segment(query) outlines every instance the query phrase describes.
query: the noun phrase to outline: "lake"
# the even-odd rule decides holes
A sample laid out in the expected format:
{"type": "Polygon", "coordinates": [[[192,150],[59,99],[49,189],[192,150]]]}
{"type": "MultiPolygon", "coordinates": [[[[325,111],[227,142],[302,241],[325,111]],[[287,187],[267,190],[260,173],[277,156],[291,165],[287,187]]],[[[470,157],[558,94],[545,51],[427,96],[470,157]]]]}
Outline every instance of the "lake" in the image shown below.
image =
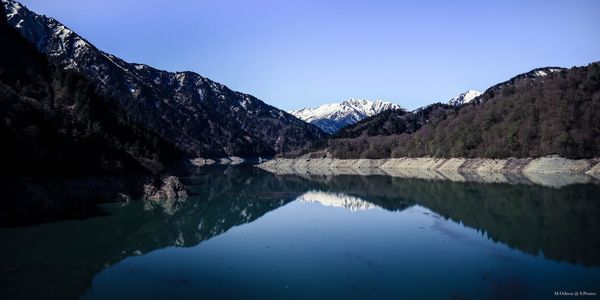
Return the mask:
{"type": "Polygon", "coordinates": [[[550,299],[557,292],[600,293],[600,186],[596,184],[576,184],[555,188],[538,185],[436,181],[378,176],[337,176],[275,175],[253,167],[201,168],[198,173],[184,180],[193,196],[185,200],[163,201],[135,201],[100,206],[104,214],[80,220],[70,220],[23,227],[0,229],[0,299],[550,299]]]}

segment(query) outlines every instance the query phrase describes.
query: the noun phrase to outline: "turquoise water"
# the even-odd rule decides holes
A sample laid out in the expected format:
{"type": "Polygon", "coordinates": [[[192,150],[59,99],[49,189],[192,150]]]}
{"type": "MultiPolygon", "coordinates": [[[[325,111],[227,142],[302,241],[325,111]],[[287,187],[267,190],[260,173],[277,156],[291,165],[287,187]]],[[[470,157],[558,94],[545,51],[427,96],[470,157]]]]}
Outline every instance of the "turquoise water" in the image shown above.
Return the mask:
{"type": "Polygon", "coordinates": [[[374,176],[338,176],[332,177],[278,176],[253,168],[204,169],[186,181],[194,196],[184,201],[141,201],[103,206],[108,215],[83,220],[65,221],[20,228],[1,229],[0,272],[0,299],[463,299],[553,299],[555,291],[600,293],[600,187],[596,185],[572,185],[558,189],[539,186],[444,182],[374,176]]]}

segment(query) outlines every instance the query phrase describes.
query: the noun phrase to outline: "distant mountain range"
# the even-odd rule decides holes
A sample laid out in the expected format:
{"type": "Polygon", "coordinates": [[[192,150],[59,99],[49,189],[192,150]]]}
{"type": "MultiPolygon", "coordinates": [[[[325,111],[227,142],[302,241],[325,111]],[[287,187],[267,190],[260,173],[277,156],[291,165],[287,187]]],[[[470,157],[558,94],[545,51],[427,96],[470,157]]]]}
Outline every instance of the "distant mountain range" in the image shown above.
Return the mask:
{"type": "MultiPolygon", "coordinates": [[[[403,109],[399,105],[392,103],[379,100],[373,101],[361,99],[354,99],[352,98],[339,103],[324,104],[315,108],[304,108],[288,112],[302,120],[315,125],[328,134],[334,134],[344,127],[355,124],[366,118],[374,116],[388,110],[392,110],[403,109]]],[[[476,90],[469,90],[452,98],[448,102],[449,105],[458,106],[468,103],[483,93],[476,90]]]]}
{"type": "Polygon", "coordinates": [[[594,158],[600,154],[600,62],[595,62],[587,66],[568,69],[554,67],[538,68],[488,88],[481,96],[472,90],[452,99],[450,104],[433,104],[410,112],[403,110],[390,110],[368,118],[342,129],[335,135],[315,145],[308,156],[313,157],[358,158],[422,157],[430,156],[451,158],[455,157],[478,158],[539,157],[549,155],[558,155],[569,158],[594,158]]]}
{"type": "Polygon", "coordinates": [[[139,124],[174,145],[188,156],[214,157],[235,156],[272,156],[276,154],[291,153],[307,146],[325,135],[316,126],[308,124],[281,110],[269,105],[250,95],[233,91],[223,85],[192,72],[168,72],[155,69],[147,65],[128,63],[113,55],[103,52],[55,19],[36,14],[17,2],[10,0],[1,0],[6,7],[8,23],[15,28],[41,52],[47,54],[50,61],[58,66],[81,74],[95,86],[98,93],[120,109],[131,122],[139,124]]]}
{"type": "Polygon", "coordinates": [[[373,116],[389,109],[400,109],[401,107],[396,104],[379,100],[374,101],[359,99],[349,99],[339,103],[325,104],[315,108],[305,108],[288,112],[300,119],[315,125],[325,132],[331,134],[335,133],[340,129],[346,126],[354,124],[368,117],[373,116]]]}

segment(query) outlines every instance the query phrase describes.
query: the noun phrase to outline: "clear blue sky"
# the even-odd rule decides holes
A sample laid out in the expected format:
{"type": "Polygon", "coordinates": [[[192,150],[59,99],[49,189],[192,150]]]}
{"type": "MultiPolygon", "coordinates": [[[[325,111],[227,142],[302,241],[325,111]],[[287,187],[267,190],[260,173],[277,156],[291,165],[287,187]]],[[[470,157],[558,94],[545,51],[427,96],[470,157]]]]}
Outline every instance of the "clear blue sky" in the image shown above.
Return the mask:
{"type": "Polygon", "coordinates": [[[339,101],[351,97],[389,100],[411,109],[438,101],[444,101],[467,89],[484,90],[494,84],[536,67],[584,65],[600,59],[600,0],[533,1],[422,1],[286,0],[217,0],[213,1],[155,0],[22,0],[23,4],[36,11],[56,18],[102,49],[132,62],[143,63],[171,71],[191,70],[227,85],[232,89],[252,94],[268,103],[284,109],[291,109],[339,101]]]}

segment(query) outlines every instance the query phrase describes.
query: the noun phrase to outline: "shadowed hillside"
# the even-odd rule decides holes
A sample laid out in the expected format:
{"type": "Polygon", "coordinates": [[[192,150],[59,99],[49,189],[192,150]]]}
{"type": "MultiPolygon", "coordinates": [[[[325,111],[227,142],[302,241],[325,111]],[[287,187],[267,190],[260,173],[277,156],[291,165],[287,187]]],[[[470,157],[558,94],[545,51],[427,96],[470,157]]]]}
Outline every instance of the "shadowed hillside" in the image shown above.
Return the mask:
{"type": "Polygon", "coordinates": [[[157,135],[174,145],[189,157],[211,157],[240,156],[245,157],[272,156],[278,153],[294,153],[308,146],[314,140],[324,137],[324,133],[316,126],[309,124],[250,95],[234,91],[224,85],[192,72],[169,72],[156,69],[146,65],[129,63],[115,56],[102,51],[55,19],[34,13],[16,1],[2,0],[8,12],[8,23],[16,29],[40,52],[46,54],[51,62],[63,68],[76,71],[93,84],[95,91],[105,99],[105,103],[119,108],[128,119],[142,125],[144,129],[157,135]]]}
{"type": "Polygon", "coordinates": [[[123,200],[116,196],[122,193],[136,197],[142,195],[144,185],[149,178],[165,171],[181,159],[182,154],[169,143],[129,119],[116,107],[107,105],[107,101],[95,93],[93,85],[75,72],[62,69],[52,64],[15,30],[3,22],[0,22],[0,80],[0,133],[3,143],[0,149],[0,160],[4,173],[0,186],[4,192],[0,204],[0,224],[39,222],[66,214],[74,208],[86,215],[94,211],[88,207],[94,202],[123,200]]]}

